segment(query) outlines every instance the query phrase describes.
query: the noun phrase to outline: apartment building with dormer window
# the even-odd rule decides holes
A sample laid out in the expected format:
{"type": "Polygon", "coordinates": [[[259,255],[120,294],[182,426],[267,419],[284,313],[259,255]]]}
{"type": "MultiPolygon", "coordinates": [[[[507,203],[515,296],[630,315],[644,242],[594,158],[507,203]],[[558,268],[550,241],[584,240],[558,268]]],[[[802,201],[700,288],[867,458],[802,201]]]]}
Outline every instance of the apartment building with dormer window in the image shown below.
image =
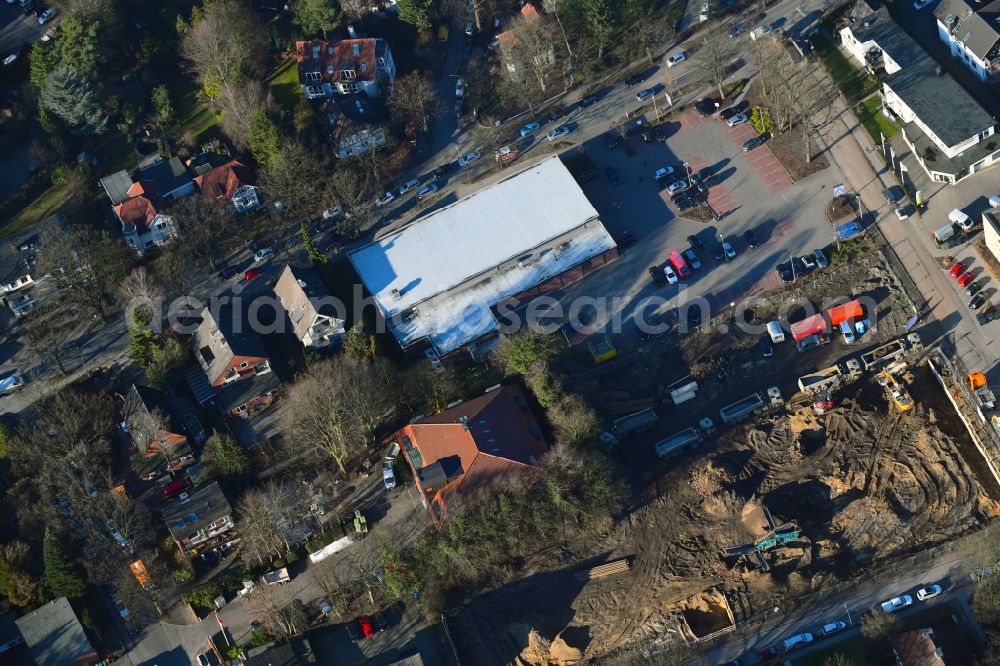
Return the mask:
{"type": "Polygon", "coordinates": [[[396,68],[387,42],[381,37],[325,41],[319,40],[296,42],[296,58],[299,68],[299,79],[306,99],[320,99],[340,95],[363,93],[370,97],[390,96],[396,76],[396,68]]]}

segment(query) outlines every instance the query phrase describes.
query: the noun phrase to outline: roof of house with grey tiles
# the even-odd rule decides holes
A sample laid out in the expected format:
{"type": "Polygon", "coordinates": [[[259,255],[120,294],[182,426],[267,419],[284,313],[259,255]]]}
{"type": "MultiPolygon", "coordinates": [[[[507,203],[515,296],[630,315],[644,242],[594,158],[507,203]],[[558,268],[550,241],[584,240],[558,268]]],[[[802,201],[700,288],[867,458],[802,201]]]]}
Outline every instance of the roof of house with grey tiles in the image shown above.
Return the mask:
{"type": "Polygon", "coordinates": [[[1000,40],[1000,24],[996,23],[1000,15],[1000,1],[971,4],[965,0],[942,0],[934,12],[935,18],[948,29],[952,36],[964,44],[967,49],[983,60],[1000,40]]]}

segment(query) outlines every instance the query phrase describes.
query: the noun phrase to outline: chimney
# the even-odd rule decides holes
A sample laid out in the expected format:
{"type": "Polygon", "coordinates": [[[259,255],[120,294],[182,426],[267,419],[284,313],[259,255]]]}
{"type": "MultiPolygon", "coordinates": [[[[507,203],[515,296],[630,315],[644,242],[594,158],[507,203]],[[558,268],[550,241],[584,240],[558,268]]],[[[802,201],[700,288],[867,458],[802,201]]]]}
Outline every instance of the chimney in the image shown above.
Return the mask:
{"type": "Polygon", "coordinates": [[[470,427],[468,423],[468,415],[464,415],[460,417],[460,422],[462,423],[464,430],[469,431],[470,427]]]}
{"type": "Polygon", "coordinates": [[[935,69],[935,75],[939,77],[943,75],[943,68],[940,66],[936,66],[935,69]]]}
{"type": "Polygon", "coordinates": [[[401,294],[399,290],[399,289],[394,288],[391,293],[394,301],[399,301],[401,298],[401,294]]]}
{"type": "Polygon", "coordinates": [[[357,38],[355,29],[352,25],[348,25],[347,29],[349,36],[353,39],[357,38]]]}

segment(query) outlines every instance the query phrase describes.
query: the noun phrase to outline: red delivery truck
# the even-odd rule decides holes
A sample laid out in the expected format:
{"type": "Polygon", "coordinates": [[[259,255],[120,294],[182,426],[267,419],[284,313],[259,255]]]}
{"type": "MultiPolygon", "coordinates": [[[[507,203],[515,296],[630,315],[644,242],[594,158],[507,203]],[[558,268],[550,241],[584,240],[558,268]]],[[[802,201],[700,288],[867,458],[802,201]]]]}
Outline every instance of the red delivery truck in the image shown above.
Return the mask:
{"type": "Polygon", "coordinates": [[[668,257],[671,265],[682,280],[691,276],[691,270],[680,252],[676,250],[670,250],[668,257]]]}

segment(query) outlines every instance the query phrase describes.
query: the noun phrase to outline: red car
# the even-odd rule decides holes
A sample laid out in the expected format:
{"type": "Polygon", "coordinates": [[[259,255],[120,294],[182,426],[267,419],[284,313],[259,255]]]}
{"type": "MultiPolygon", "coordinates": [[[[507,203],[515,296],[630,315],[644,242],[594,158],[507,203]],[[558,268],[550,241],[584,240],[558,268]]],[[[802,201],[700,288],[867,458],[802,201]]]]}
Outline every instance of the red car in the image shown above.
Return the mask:
{"type": "Polygon", "coordinates": [[[966,262],[962,261],[958,261],[950,270],[950,276],[956,279],[965,272],[966,268],[966,262]]]}
{"type": "Polygon", "coordinates": [[[361,616],[347,625],[348,632],[351,640],[356,642],[365,639],[370,638],[377,633],[387,629],[387,624],[378,617],[361,616]]]}
{"type": "Polygon", "coordinates": [[[970,271],[967,271],[958,278],[958,284],[960,288],[966,288],[975,278],[974,274],[970,271]]]}
{"type": "Polygon", "coordinates": [[[771,660],[783,654],[784,650],[783,646],[771,646],[760,652],[758,656],[761,662],[771,660]]]}
{"type": "Polygon", "coordinates": [[[248,281],[252,280],[260,276],[262,272],[262,268],[251,268],[245,271],[245,280],[248,281]]]}

